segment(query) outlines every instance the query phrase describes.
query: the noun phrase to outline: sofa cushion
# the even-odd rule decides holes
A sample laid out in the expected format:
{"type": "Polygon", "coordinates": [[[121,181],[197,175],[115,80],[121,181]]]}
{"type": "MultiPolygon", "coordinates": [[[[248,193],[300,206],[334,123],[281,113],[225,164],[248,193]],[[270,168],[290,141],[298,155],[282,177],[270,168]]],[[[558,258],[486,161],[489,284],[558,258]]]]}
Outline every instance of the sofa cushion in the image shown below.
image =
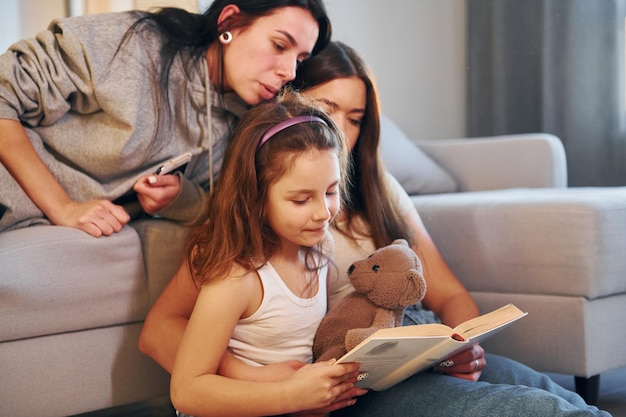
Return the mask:
{"type": "Polygon", "coordinates": [[[147,313],[149,301],[140,242],[134,229],[126,227],[112,236],[95,238],[77,229],[59,226],[39,225],[7,232],[0,233],[0,269],[2,276],[0,286],[0,341],[4,341],[119,324],[142,320],[147,313]]]}
{"type": "Polygon", "coordinates": [[[413,197],[413,201],[428,230],[450,267],[470,291],[583,297],[589,300],[617,294],[625,294],[626,246],[626,187],[555,189],[514,189],[413,197]]]}
{"type": "Polygon", "coordinates": [[[387,171],[392,174],[410,195],[419,194],[429,194],[455,192],[458,187],[455,179],[410,140],[394,122],[386,116],[382,114],[381,122],[380,153],[387,171]]]}
{"type": "Polygon", "coordinates": [[[175,274],[183,260],[183,251],[189,229],[179,223],[163,219],[142,219],[130,223],[131,227],[136,230],[142,244],[146,275],[148,276],[148,290],[150,306],[155,302],[175,274]]]}

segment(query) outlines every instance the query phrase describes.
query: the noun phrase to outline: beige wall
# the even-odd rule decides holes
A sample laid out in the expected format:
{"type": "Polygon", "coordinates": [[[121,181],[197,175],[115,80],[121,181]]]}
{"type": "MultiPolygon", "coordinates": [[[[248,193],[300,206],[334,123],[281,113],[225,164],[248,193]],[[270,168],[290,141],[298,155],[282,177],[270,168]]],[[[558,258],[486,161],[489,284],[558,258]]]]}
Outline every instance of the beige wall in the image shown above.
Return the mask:
{"type": "Polygon", "coordinates": [[[196,12],[198,9],[198,0],[70,0],[69,2],[77,12],[83,12],[77,14],[102,13],[112,11],[121,11],[135,9],[148,10],[157,7],[168,7],[173,6],[182,8],[196,12]]]}
{"type": "MultiPolygon", "coordinates": [[[[383,111],[392,117],[411,138],[443,138],[465,136],[465,0],[324,0],[333,23],[335,38],[343,41],[355,48],[372,68],[378,83],[383,111]]],[[[50,19],[67,14],[66,0],[3,0],[3,13],[0,17],[0,48],[3,52],[10,44],[22,37],[29,37],[46,27],[50,19]],[[21,27],[16,27],[15,20],[21,22],[21,27]]],[[[132,3],[138,7],[147,8],[157,5],[179,5],[193,9],[198,2],[202,10],[211,0],[90,0],[85,0],[86,5],[92,8],[104,3],[120,8],[132,3]]]]}
{"type": "Polygon", "coordinates": [[[373,70],[377,80],[383,111],[392,117],[409,136],[415,138],[444,138],[464,136],[466,131],[465,124],[465,0],[325,0],[333,24],[335,39],[343,41],[357,50],[373,70]]]}
{"type": "MultiPolygon", "coordinates": [[[[67,2],[62,0],[20,0],[19,3],[20,12],[21,34],[20,38],[33,36],[40,31],[45,29],[53,18],[65,16],[67,13],[67,2]]],[[[5,1],[12,1],[10,0],[2,0],[5,1]]]]}

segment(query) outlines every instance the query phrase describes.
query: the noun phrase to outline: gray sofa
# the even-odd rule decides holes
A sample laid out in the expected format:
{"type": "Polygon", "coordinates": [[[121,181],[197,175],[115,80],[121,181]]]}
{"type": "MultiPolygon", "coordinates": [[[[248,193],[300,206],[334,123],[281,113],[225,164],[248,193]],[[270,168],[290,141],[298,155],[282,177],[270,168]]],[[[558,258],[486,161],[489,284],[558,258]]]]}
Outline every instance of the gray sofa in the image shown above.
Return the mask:
{"type": "Polygon", "coordinates": [[[0,416],[66,416],[167,395],[169,387],[169,375],[149,358],[138,351],[137,344],[143,320],[153,302],[175,271],[181,256],[180,245],[187,230],[171,221],[150,219],[135,221],[118,233],[109,237],[93,238],[76,229],[54,226],[36,226],[0,234],[0,416]]]}
{"type": "MultiPolygon", "coordinates": [[[[475,298],[482,312],[487,312],[510,302],[530,313],[526,318],[485,343],[487,351],[510,357],[541,371],[574,375],[578,392],[590,403],[596,404],[601,373],[626,366],[626,212],[626,187],[599,188],[567,188],[566,158],[562,143],[552,135],[530,134],[498,137],[434,141],[410,141],[455,179],[457,188],[452,192],[441,194],[424,194],[418,189],[411,189],[412,199],[433,239],[451,268],[475,298]]],[[[408,148],[402,152],[405,163],[397,155],[389,169],[399,178],[410,175],[421,155],[408,148]]],[[[383,124],[383,155],[392,144],[384,142],[393,137],[394,148],[403,133],[387,118],[383,124]]],[[[442,175],[435,169],[421,174],[427,178],[442,175]]],[[[444,177],[438,183],[447,184],[444,177]]]]}
{"type": "MultiPolygon", "coordinates": [[[[411,194],[431,233],[454,271],[474,295],[484,312],[511,301],[530,313],[526,319],[490,341],[487,349],[510,356],[544,371],[561,372],[586,378],[626,364],[626,281],[620,274],[626,271],[623,236],[626,232],[626,191],[622,189],[598,190],[574,190],[566,188],[565,155],[558,139],[548,135],[526,135],[476,140],[422,141],[416,146],[387,118],[383,124],[382,154],[389,169],[411,194]]],[[[37,226],[0,234],[0,411],[7,416],[66,416],[167,395],[169,376],[137,349],[137,340],[145,314],[179,264],[186,228],[158,218],[134,221],[119,234],[94,239],[77,230],[54,226],[37,226]]]]}

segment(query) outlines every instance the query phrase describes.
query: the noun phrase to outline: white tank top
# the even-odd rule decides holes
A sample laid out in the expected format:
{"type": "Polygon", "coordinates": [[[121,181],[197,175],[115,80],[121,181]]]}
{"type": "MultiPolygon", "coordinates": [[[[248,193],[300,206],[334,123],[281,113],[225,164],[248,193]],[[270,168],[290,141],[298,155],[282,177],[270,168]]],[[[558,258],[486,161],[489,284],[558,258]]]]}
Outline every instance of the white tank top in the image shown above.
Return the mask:
{"type": "Polygon", "coordinates": [[[263,299],[259,308],[254,314],[247,318],[239,320],[235,328],[229,344],[229,349],[234,355],[248,364],[257,365],[263,365],[295,359],[307,363],[312,363],[312,345],[316,330],[327,310],[327,293],[326,286],[328,265],[321,268],[318,273],[318,290],[316,295],[311,298],[304,299],[297,296],[287,287],[274,268],[268,263],[258,271],[263,287],[263,299]]]}

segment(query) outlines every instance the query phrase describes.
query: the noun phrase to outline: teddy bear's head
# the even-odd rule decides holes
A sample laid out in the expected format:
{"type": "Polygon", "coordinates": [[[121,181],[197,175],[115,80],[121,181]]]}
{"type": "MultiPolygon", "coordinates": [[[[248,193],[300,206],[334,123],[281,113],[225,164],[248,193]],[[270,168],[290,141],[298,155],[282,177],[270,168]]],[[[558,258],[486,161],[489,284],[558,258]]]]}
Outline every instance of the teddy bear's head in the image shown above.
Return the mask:
{"type": "Polygon", "coordinates": [[[394,310],[415,304],[423,299],[426,292],[426,283],[423,277],[422,266],[419,258],[404,239],[397,239],[390,245],[380,248],[367,257],[354,262],[348,269],[348,277],[357,292],[365,295],[376,306],[394,310]]]}

